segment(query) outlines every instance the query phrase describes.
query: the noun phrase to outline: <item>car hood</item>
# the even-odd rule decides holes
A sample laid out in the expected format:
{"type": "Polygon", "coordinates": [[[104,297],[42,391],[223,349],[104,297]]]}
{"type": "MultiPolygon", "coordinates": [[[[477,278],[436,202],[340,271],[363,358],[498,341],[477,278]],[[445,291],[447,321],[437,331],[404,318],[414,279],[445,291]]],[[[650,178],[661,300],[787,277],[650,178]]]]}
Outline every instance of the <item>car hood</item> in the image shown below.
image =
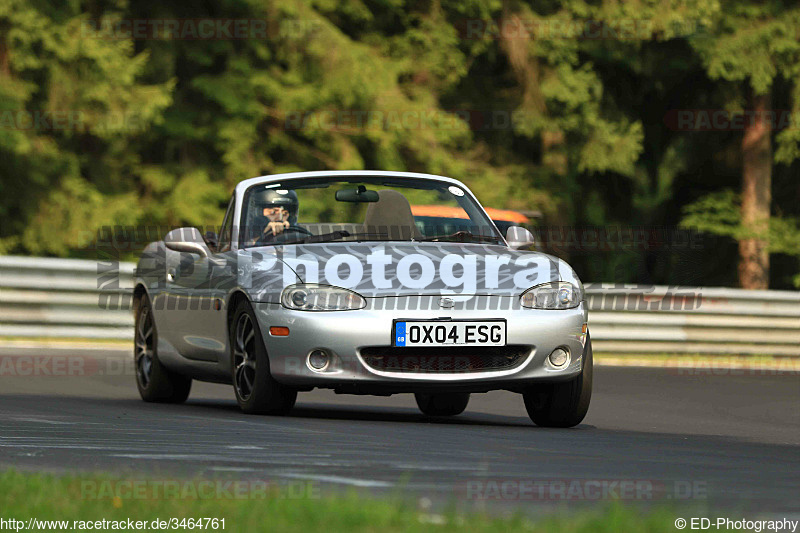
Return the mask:
{"type": "Polygon", "coordinates": [[[565,261],[539,252],[519,251],[496,245],[449,243],[371,243],[332,243],[253,248],[239,252],[240,278],[244,267],[253,298],[258,301],[277,301],[276,296],[284,287],[293,283],[317,283],[348,288],[368,298],[396,296],[461,294],[475,295],[517,296],[530,287],[553,281],[566,281],[580,287],[580,281],[574,271],[565,261]]]}

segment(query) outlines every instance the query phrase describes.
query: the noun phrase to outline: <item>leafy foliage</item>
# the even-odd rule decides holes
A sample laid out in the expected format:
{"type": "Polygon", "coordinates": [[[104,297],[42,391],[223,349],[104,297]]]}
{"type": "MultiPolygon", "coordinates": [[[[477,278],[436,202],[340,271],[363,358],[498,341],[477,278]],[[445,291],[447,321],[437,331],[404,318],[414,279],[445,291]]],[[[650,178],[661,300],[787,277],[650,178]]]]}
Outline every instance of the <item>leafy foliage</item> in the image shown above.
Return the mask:
{"type": "MultiPolygon", "coordinates": [[[[736,202],[726,190],[739,187],[738,132],[671,130],[666,117],[674,109],[742,109],[744,88],[774,93],[775,107],[800,113],[800,10],[791,2],[750,3],[744,0],[643,0],[633,3],[606,1],[441,0],[435,1],[226,0],[212,5],[150,0],[55,4],[6,0],[0,4],[0,218],[0,253],[30,253],[65,256],[91,254],[92,236],[101,225],[219,225],[232,186],[245,177],[290,171],[329,169],[381,169],[417,171],[448,175],[464,180],[487,206],[541,211],[547,225],[666,226],[678,224],[683,206],[690,205],[683,223],[737,238],[736,202]],[[101,33],[95,30],[121,21],[260,20],[264,33],[241,38],[179,39],[101,33]],[[50,118],[45,126],[25,127],[21,118],[50,118]]],[[[684,257],[669,251],[627,254],[612,250],[604,254],[565,250],[581,275],[588,279],[642,280],[663,283],[688,283],[684,257]]],[[[789,237],[799,215],[800,130],[795,125],[775,133],[775,193],[776,232],[789,237]]],[[[729,264],[731,250],[701,250],[705,261],[729,264]]],[[[794,247],[774,235],[772,251],[794,258],[794,247]]],[[[776,267],[780,281],[798,272],[796,261],[776,267]]],[[[703,283],[728,283],[728,279],[709,277],[703,283]]]]}
{"type": "MultiPolygon", "coordinates": [[[[688,228],[693,228],[703,232],[728,237],[737,240],[755,238],[765,241],[770,253],[791,255],[800,258],[800,219],[772,216],[765,232],[756,232],[742,224],[740,213],[741,208],[739,195],[731,190],[723,190],[703,197],[685,207],[681,225],[688,228]]],[[[793,281],[796,287],[800,288],[800,276],[796,276],[793,281]]]]}

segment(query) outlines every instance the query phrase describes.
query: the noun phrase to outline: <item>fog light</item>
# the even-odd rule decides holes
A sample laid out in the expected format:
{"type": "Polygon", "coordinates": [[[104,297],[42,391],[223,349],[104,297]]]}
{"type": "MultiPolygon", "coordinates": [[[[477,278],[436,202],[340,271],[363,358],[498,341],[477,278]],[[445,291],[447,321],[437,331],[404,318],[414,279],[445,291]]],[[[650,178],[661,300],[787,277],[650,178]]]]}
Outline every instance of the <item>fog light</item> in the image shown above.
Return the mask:
{"type": "Polygon", "coordinates": [[[564,348],[559,347],[554,350],[549,356],[549,360],[552,366],[558,368],[562,367],[566,365],[569,359],[569,352],[564,348]]]}
{"type": "Polygon", "coordinates": [[[308,363],[313,369],[318,370],[322,370],[328,366],[329,360],[329,356],[325,351],[321,350],[313,350],[308,357],[308,363]]]}

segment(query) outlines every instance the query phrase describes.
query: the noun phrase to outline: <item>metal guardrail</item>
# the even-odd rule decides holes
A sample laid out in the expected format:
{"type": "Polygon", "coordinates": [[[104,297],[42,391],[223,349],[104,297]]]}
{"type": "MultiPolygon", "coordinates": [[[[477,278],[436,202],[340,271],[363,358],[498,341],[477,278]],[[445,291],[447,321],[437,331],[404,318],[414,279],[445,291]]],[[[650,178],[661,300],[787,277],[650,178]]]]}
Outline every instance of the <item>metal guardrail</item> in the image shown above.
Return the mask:
{"type": "Polygon", "coordinates": [[[130,296],[133,286],[134,264],[97,261],[5,256],[0,256],[0,336],[114,339],[133,339],[133,318],[130,309],[130,296]],[[103,308],[100,303],[110,298],[128,304],[112,309],[103,308]]]}
{"type": "MultiPolygon", "coordinates": [[[[800,356],[800,291],[748,291],[737,289],[648,286],[636,287],[589,283],[585,286],[590,312],[590,329],[596,351],[640,353],[744,354],[762,354],[800,356]]],[[[0,258],[0,337],[132,339],[133,319],[130,309],[134,264],[128,263],[5,256],[0,258]]]]}

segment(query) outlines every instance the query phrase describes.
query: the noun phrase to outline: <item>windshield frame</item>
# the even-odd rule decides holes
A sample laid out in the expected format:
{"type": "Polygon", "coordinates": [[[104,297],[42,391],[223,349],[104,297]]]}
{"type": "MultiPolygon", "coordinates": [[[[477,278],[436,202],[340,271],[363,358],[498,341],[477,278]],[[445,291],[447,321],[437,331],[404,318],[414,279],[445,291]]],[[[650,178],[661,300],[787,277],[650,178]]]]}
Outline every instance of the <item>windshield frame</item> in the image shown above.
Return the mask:
{"type": "MultiPolygon", "coordinates": [[[[279,242],[249,245],[245,240],[246,211],[250,193],[258,187],[270,186],[291,189],[309,188],[302,185],[322,184],[327,183],[331,185],[349,183],[379,185],[402,188],[414,188],[413,183],[435,186],[415,187],[419,189],[432,189],[456,186],[464,192],[463,197],[456,196],[456,200],[472,220],[473,215],[479,220],[473,221],[480,227],[490,228],[492,235],[487,237],[496,237],[498,246],[506,246],[507,244],[502,234],[476,198],[466,186],[454,180],[423,176],[409,176],[388,174],[365,175],[360,173],[348,174],[335,173],[330,175],[302,177],[272,176],[274,179],[254,183],[246,188],[241,196],[241,206],[238,219],[240,224],[237,239],[238,249],[242,250],[268,246],[272,247],[294,245],[302,245],[302,242],[279,242]]],[[[358,242],[387,242],[418,243],[426,241],[414,240],[381,240],[366,239],[358,242]]],[[[317,244],[327,244],[340,241],[325,241],[317,244]]],[[[443,243],[453,241],[439,241],[443,243]]]]}

